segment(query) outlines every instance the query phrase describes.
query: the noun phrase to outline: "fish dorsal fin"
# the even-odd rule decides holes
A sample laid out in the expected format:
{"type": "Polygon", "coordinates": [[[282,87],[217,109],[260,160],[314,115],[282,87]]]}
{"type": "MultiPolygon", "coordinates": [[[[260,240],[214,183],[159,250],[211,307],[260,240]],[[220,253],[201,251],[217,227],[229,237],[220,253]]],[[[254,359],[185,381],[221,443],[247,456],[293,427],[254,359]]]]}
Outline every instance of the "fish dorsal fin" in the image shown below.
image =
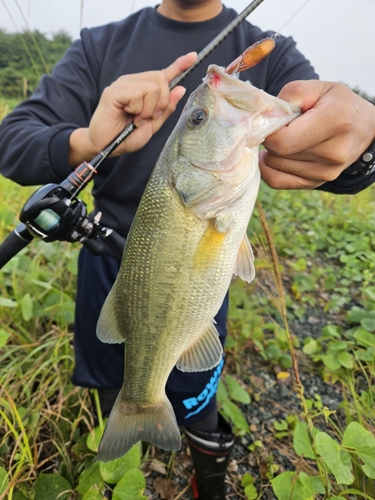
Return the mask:
{"type": "Polygon", "coordinates": [[[188,348],[181,356],[176,365],[177,368],[182,371],[195,372],[208,370],[218,365],[222,358],[223,350],[216,327],[212,323],[202,334],[195,343],[188,348]]]}
{"type": "Polygon", "coordinates": [[[243,280],[249,283],[255,278],[254,255],[248,238],[246,233],[241,243],[238,253],[234,271],[234,275],[239,276],[243,280]]]}
{"type": "Polygon", "coordinates": [[[99,339],[103,342],[111,344],[116,344],[123,343],[125,339],[124,338],[120,331],[116,317],[115,310],[115,292],[113,287],[107,297],[102,308],[97,325],[96,332],[99,339]]]}

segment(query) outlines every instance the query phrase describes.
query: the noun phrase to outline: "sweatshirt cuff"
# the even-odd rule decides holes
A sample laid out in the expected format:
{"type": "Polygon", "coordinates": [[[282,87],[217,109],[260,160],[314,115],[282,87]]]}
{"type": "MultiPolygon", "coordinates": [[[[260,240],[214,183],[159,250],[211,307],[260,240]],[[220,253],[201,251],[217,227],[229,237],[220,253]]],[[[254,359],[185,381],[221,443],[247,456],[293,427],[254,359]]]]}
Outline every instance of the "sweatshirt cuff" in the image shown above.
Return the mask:
{"type": "Polygon", "coordinates": [[[375,172],[369,175],[360,174],[354,175],[348,174],[344,171],[335,180],[327,182],[320,186],[315,189],[329,192],[335,194],[346,194],[353,195],[358,193],[362,191],[368,187],[375,182],[375,172]]]}
{"type": "Polygon", "coordinates": [[[50,141],[49,146],[49,158],[52,170],[59,179],[63,180],[73,171],[69,164],[69,139],[72,132],[77,128],[74,127],[61,129],[54,135],[50,141]]]}

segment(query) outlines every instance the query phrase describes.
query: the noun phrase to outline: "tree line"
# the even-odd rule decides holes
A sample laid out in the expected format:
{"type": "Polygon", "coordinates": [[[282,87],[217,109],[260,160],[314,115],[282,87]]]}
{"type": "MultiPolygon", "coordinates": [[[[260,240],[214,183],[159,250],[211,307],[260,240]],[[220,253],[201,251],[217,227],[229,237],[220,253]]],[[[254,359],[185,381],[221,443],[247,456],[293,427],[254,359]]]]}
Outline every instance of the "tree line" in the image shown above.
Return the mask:
{"type": "Polygon", "coordinates": [[[50,72],[55,64],[59,61],[72,42],[71,36],[66,31],[60,31],[49,37],[37,30],[17,33],[8,33],[4,30],[0,28],[0,97],[21,99],[29,96],[37,86],[42,75],[50,72]]]}

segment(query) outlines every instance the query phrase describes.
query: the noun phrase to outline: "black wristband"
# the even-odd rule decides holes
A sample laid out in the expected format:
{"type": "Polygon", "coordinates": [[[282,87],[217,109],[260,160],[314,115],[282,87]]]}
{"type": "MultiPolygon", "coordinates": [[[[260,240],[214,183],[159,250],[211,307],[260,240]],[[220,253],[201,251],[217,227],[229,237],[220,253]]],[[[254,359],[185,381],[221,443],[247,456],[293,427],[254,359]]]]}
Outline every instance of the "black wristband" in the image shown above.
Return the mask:
{"type": "MultiPolygon", "coordinates": [[[[375,139],[357,161],[352,164],[345,170],[345,174],[354,175],[360,174],[367,176],[371,174],[375,171],[375,139]]],[[[375,102],[369,101],[374,105],[375,105],[375,102]]]]}

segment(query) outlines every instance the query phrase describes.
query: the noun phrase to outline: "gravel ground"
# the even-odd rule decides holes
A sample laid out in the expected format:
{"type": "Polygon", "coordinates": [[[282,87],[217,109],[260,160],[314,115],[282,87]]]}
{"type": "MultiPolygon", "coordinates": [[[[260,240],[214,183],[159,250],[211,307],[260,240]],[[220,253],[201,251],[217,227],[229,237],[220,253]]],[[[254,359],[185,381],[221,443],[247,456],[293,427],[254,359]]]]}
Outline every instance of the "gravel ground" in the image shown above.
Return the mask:
{"type": "MultiPolygon", "coordinates": [[[[227,478],[227,498],[234,500],[245,499],[240,482],[244,473],[248,472],[254,478],[257,489],[264,491],[262,499],[273,500],[275,498],[269,485],[269,479],[275,474],[288,470],[295,470],[299,458],[294,454],[291,443],[291,433],[283,439],[277,439],[275,435],[274,422],[282,420],[291,415],[298,417],[301,412],[300,402],[295,389],[292,376],[286,381],[279,381],[276,376],[276,372],[269,363],[264,361],[251,348],[245,354],[251,366],[247,375],[249,382],[248,389],[252,397],[252,402],[248,405],[240,405],[250,425],[251,434],[236,439],[227,478]],[[248,447],[256,441],[262,441],[262,447],[250,452],[248,447]]],[[[152,448],[150,459],[144,469],[147,480],[147,487],[145,494],[149,500],[169,499],[174,500],[193,500],[189,485],[193,467],[184,438],[182,451],[172,455],[152,448]]],[[[325,383],[309,359],[299,350],[297,356],[301,380],[304,387],[306,398],[314,400],[316,395],[320,396],[322,404],[332,410],[336,410],[336,418],[340,421],[341,413],[339,406],[341,400],[340,387],[325,383]]],[[[306,336],[319,336],[322,328],[328,321],[320,310],[310,310],[302,319],[291,322],[290,327],[301,339],[306,336]]],[[[225,369],[229,374],[233,372],[229,355],[225,369]]],[[[321,421],[314,424],[325,430],[325,423],[321,421]]]]}

